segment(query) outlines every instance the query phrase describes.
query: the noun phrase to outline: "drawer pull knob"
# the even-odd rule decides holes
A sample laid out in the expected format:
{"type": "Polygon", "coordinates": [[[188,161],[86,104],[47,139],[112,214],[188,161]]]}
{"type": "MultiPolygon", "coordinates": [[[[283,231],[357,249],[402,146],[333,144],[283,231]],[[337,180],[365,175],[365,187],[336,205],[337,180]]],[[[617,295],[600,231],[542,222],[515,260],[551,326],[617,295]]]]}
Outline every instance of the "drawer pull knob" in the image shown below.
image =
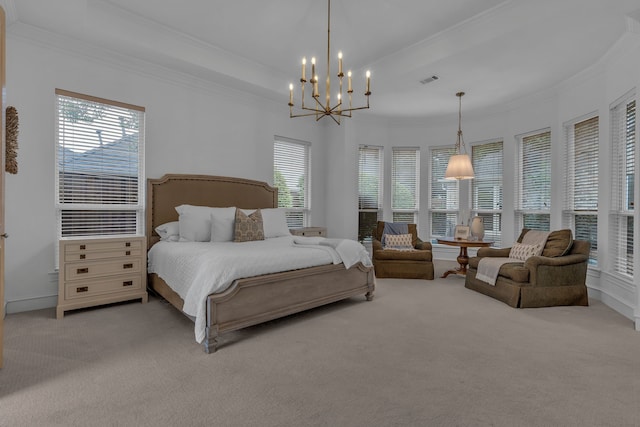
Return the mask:
{"type": "Polygon", "coordinates": [[[129,269],[133,268],[133,264],[131,263],[126,263],[128,264],[123,264],[123,269],[129,269]]]}
{"type": "Polygon", "coordinates": [[[76,289],[77,293],[88,292],[88,286],[85,286],[81,287],[77,287],[76,289]]]}
{"type": "Polygon", "coordinates": [[[80,254],[79,258],[82,260],[86,258],[86,254],[80,254]]]}
{"type": "Polygon", "coordinates": [[[86,245],[82,244],[81,246],[80,244],[80,250],[84,250],[86,249],[86,245]]]}
{"type": "Polygon", "coordinates": [[[133,281],[124,281],[122,285],[125,287],[127,286],[131,286],[133,285],[133,281]]]}
{"type": "Polygon", "coordinates": [[[126,256],[130,256],[131,255],[131,251],[126,251],[125,254],[126,256]]]}
{"type": "Polygon", "coordinates": [[[130,242],[126,242],[125,245],[126,247],[130,247],[131,245],[131,243],[130,242]]]}
{"type": "Polygon", "coordinates": [[[87,268],[78,268],[77,270],[77,274],[85,274],[89,272],[89,269],[87,268]]]}

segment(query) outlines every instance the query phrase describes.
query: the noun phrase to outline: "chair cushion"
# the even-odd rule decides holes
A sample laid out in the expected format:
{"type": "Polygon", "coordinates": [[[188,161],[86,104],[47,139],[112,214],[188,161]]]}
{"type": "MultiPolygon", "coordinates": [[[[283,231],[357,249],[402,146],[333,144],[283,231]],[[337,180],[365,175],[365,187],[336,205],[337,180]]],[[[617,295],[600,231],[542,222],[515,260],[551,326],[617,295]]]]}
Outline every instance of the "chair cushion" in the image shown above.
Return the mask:
{"type": "Polygon", "coordinates": [[[569,253],[573,243],[572,230],[568,229],[564,229],[551,232],[547,239],[545,247],[543,250],[542,255],[548,257],[556,257],[563,256],[569,253]]]}
{"type": "Polygon", "coordinates": [[[529,282],[529,269],[524,267],[524,263],[508,263],[503,265],[502,265],[499,271],[499,275],[512,280],[519,283],[525,283],[529,282]]]}
{"type": "MultiPolygon", "coordinates": [[[[525,283],[529,282],[529,270],[525,268],[523,262],[515,262],[502,265],[499,271],[499,276],[501,276],[519,283],[525,283]]],[[[469,259],[469,268],[477,269],[480,261],[483,257],[473,257],[469,259]]]]}
{"type": "Polygon", "coordinates": [[[428,250],[412,250],[408,251],[398,250],[382,249],[375,252],[374,258],[378,260],[396,260],[419,261],[432,261],[432,252],[428,250]]]}

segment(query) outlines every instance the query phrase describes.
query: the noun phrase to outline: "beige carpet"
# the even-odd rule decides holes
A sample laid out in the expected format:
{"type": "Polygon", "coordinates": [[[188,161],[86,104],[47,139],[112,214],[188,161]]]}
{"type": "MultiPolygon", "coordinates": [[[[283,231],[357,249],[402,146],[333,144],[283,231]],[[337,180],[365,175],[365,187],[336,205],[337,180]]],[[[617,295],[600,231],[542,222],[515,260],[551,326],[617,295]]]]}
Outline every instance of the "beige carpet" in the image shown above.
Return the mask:
{"type": "MultiPolygon", "coordinates": [[[[161,299],[151,298],[149,304],[129,303],[73,312],[56,321],[54,309],[9,315],[5,321],[5,366],[0,372],[0,426],[515,426],[640,426],[640,333],[633,330],[632,323],[596,300],[590,307],[564,307],[518,310],[465,288],[460,276],[432,281],[379,279],[374,301],[356,298],[224,336],[219,352],[207,356],[193,340],[193,324],[161,299]]],[[[440,263],[437,274],[449,265],[440,263]]]]}

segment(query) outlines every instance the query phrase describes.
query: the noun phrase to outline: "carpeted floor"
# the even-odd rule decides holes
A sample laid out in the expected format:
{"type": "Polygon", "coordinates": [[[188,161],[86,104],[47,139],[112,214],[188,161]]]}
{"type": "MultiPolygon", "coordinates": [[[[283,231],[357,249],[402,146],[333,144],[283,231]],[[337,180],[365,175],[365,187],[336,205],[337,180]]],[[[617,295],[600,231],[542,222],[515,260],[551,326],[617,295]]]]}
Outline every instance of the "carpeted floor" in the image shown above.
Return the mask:
{"type": "Polygon", "coordinates": [[[148,304],[129,303],[68,313],[63,320],[56,320],[54,309],[8,315],[5,321],[5,366],[0,372],[0,426],[509,426],[640,426],[640,333],[634,331],[632,322],[595,300],[590,307],[563,307],[518,310],[465,288],[459,276],[434,281],[378,279],[375,300],[352,299],[226,335],[217,354],[207,355],[193,339],[193,324],[165,302],[153,296],[148,304]]]}

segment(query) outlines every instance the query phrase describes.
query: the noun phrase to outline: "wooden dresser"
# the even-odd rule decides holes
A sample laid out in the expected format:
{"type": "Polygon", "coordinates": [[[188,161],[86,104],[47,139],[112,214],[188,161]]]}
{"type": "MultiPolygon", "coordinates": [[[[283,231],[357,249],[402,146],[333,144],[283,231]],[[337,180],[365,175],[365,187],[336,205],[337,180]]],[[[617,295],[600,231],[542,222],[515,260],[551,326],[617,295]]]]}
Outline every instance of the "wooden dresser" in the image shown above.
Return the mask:
{"type": "Polygon", "coordinates": [[[64,239],[59,241],[59,280],[58,303],[56,313],[58,320],[64,316],[65,311],[140,298],[143,304],[148,300],[146,289],[146,238],[142,236],[128,237],[84,239],[64,239]]]}

